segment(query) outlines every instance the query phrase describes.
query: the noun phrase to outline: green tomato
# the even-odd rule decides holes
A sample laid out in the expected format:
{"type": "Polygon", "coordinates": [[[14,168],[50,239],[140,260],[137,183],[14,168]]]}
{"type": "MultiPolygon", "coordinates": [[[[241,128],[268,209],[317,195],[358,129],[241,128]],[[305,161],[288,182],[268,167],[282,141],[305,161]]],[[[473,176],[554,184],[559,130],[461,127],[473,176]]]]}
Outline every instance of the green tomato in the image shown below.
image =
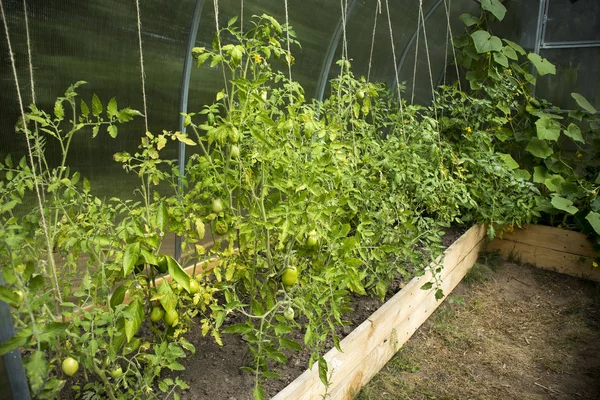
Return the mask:
{"type": "Polygon", "coordinates": [[[295,314],[294,310],[292,307],[288,307],[284,312],[284,317],[288,320],[294,320],[295,314]]]}
{"type": "Polygon", "coordinates": [[[222,235],[226,234],[228,230],[228,226],[226,222],[224,221],[217,221],[215,225],[215,230],[217,234],[222,235]]]}
{"type": "Polygon", "coordinates": [[[157,322],[161,320],[164,317],[165,313],[164,309],[162,307],[158,306],[159,307],[154,307],[151,312],[150,318],[152,322],[157,322]]]}
{"type": "Polygon", "coordinates": [[[15,290],[14,293],[18,297],[18,301],[16,301],[20,304],[23,300],[24,298],[24,294],[23,291],[19,290],[15,290]]]}
{"type": "Polygon", "coordinates": [[[298,272],[296,267],[288,267],[283,273],[281,278],[282,282],[285,286],[290,286],[294,285],[297,281],[298,277],[298,272]]]}
{"type": "Polygon", "coordinates": [[[157,257],[157,264],[159,265],[154,266],[159,273],[163,274],[167,272],[168,270],[168,264],[167,257],[162,254],[157,257]]]}
{"type": "Polygon", "coordinates": [[[178,313],[175,309],[165,313],[164,318],[165,323],[169,326],[173,326],[177,324],[178,320],[178,313]]]}
{"type": "Polygon", "coordinates": [[[198,282],[194,279],[190,279],[190,293],[193,294],[197,293],[200,289],[200,286],[198,282]]]}
{"type": "Polygon", "coordinates": [[[309,232],[306,243],[308,247],[313,247],[317,245],[318,241],[318,237],[317,232],[313,230],[314,231],[309,232]]]}
{"type": "Polygon", "coordinates": [[[240,155],[240,150],[238,145],[232,145],[231,148],[230,152],[232,160],[233,159],[238,159],[240,155]]]}
{"type": "Polygon", "coordinates": [[[119,366],[113,369],[109,372],[110,376],[114,378],[114,379],[118,379],[123,375],[123,371],[121,367],[119,366]]]}
{"type": "Polygon", "coordinates": [[[356,94],[357,98],[360,99],[364,99],[365,96],[365,92],[363,90],[359,90],[356,94]]]}
{"type": "Polygon", "coordinates": [[[77,360],[76,360],[71,357],[68,357],[63,360],[61,367],[62,365],[62,371],[68,376],[73,376],[77,372],[79,368],[79,364],[77,360]]]}
{"type": "Polygon", "coordinates": [[[211,205],[212,211],[216,214],[217,214],[223,211],[223,205],[221,199],[217,198],[212,200],[212,207],[211,205]]]}
{"type": "Polygon", "coordinates": [[[150,350],[151,348],[151,343],[149,341],[145,341],[140,345],[139,350],[141,352],[146,352],[150,350]]]}

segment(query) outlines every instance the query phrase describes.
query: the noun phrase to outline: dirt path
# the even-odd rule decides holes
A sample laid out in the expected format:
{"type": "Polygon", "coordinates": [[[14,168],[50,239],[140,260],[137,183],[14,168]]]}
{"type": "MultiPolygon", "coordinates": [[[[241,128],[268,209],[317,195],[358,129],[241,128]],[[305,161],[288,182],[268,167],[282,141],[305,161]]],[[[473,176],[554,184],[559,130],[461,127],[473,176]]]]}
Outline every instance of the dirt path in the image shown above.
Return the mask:
{"type": "Polygon", "coordinates": [[[545,399],[600,399],[600,285],[568,276],[500,261],[489,255],[484,265],[477,264],[447,300],[400,351],[359,395],[360,400],[409,399],[517,399],[522,400],[545,399]]]}

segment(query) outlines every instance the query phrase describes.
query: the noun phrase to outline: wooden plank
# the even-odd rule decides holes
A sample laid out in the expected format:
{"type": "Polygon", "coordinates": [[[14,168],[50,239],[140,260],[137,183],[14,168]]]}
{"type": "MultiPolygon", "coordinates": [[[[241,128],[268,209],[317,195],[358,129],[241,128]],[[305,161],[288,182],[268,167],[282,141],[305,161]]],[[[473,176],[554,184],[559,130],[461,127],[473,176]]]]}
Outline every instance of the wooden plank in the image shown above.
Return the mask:
{"type": "MultiPolygon", "coordinates": [[[[528,263],[534,265],[539,268],[550,270],[578,277],[596,281],[600,281],[600,268],[594,268],[592,264],[594,260],[592,257],[575,254],[556,250],[531,244],[506,239],[502,240],[496,239],[488,244],[487,250],[491,251],[498,250],[504,258],[514,257],[524,263],[528,263]]],[[[597,252],[596,256],[600,256],[597,252]]]]}
{"type": "Polygon", "coordinates": [[[527,244],[538,247],[585,256],[599,256],[598,252],[594,250],[592,243],[587,239],[587,235],[582,233],[553,227],[538,225],[524,225],[522,229],[517,229],[510,233],[505,233],[502,239],[527,244]]]}
{"type": "MultiPolygon", "coordinates": [[[[339,398],[347,398],[349,388],[356,388],[354,382],[361,382],[374,371],[378,371],[388,359],[383,360],[380,355],[370,355],[383,344],[387,347],[392,334],[398,338],[406,332],[412,333],[440,303],[434,300],[435,289],[426,291],[419,288],[431,279],[431,273],[427,272],[424,276],[413,278],[404,288],[381,307],[339,343],[343,353],[333,348],[325,356],[332,374],[330,393],[340,393],[339,398]],[[431,306],[431,298],[436,306],[431,306]],[[407,324],[407,330],[402,324],[407,324]],[[427,313],[423,311],[425,306],[427,313]]],[[[482,226],[474,226],[446,250],[441,274],[443,283],[448,277],[448,283],[443,284],[449,288],[456,279],[456,284],[464,275],[454,278],[452,274],[456,268],[460,276],[461,269],[467,270],[474,262],[484,240],[486,229],[482,226]]],[[[319,379],[317,367],[315,366],[305,372],[275,396],[272,400],[297,399],[311,399],[318,398],[326,391],[319,379]]],[[[400,343],[394,340],[396,351],[400,343]]]]}
{"type": "MultiPolygon", "coordinates": [[[[335,383],[335,389],[331,390],[329,399],[350,399],[362,389],[381,369],[409,339],[437,308],[442,302],[435,299],[434,291],[431,291],[426,298],[415,307],[409,316],[399,321],[392,321],[393,326],[389,331],[389,336],[385,339],[363,359],[359,365],[341,381],[335,383]]],[[[449,295],[476,261],[480,250],[484,248],[486,239],[482,239],[475,249],[455,267],[453,271],[444,278],[442,285],[445,297],[449,295]]]]}

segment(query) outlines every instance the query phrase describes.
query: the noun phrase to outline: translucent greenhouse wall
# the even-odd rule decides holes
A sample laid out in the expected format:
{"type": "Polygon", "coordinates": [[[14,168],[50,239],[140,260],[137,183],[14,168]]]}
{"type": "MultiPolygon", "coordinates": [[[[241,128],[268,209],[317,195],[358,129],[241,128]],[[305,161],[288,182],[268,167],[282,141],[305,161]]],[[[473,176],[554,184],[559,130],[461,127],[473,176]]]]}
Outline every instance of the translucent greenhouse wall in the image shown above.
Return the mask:
{"type": "MultiPolygon", "coordinates": [[[[342,24],[340,2],[320,0],[289,0],[289,18],[303,48],[292,48],[296,61],[292,71],[292,77],[303,85],[307,99],[328,95],[327,81],[340,73],[335,61],[341,57],[344,30],[353,71],[357,76],[368,74],[374,22],[376,26],[370,79],[395,85],[394,67],[398,70],[399,79],[406,87],[403,95],[408,101],[429,102],[431,98],[431,83],[437,85],[445,82],[444,66],[451,62],[451,50],[448,46],[446,5],[450,7],[449,16],[453,35],[461,35],[465,27],[457,17],[464,12],[478,14],[479,4],[472,0],[423,0],[426,36],[422,30],[416,31],[419,12],[417,0],[389,0],[394,45],[392,50],[385,2],[376,0],[347,0],[348,11],[346,25],[342,24]],[[419,45],[415,65],[415,46],[419,45]]],[[[73,82],[84,80],[90,83],[79,89],[83,99],[90,99],[94,92],[105,102],[115,95],[120,107],[128,106],[143,110],[137,32],[136,3],[117,0],[92,0],[59,2],[27,1],[37,102],[41,108],[50,109],[55,99],[73,82]]],[[[527,1],[507,0],[507,18],[494,29],[500,34],[538,52],[558,66],[559,75],[538,78],[537,94],[564,108],[575,106],[569,94],[578,91],[600,109],[599,69],[600,53],[600,2],[596,0],[551,0],[527,1]],[[546,45],[554,42],[588,44],[584,47],[558,48],[546,45]]],[[[192,18],[197,2],[190,0],[173,2],[146,0],[140,3],[147,93],[149,130],[178,130],[183,68],[192,18]]],[[[116,151],[134,151],[144,130],[142,117],[122,127],[118,139],[110,139],[106,133],[93,140],[86,134],[77,136],[68,164],[88,178],[99,195],[133,197],[133,188],[137,181],[135,175],[125,173],[112,157],[116,151]]],[[[0,40],[0,98],[1,116],[0,158],[6,153],[25,154],[24,136],[13,133],[19,111],[6,40],[0,40]]],[[[25,105],[31,102],[23,5],[22,1],[13,0],[4,2],[25,105]]],[[[192,65],[188,111],[195,111],[214,100],[215,94],[224,86],[220,69],[205,65],[199,69],[192,65]]],[[[244,28],[248,29],[252,15],[267,13],[283,22],[285,18],[284,1],[246,0],[243,4],[244,28]]],[[[196,46],[210,46],[215,32],[215,13],[213,2],[199,1],[201,9],[196,46]]],[[[219,5],[219,21],[222,27],[232,16],[241,15],[240,0],[220,0],[219,5]]],[[[172,142],[165,157],[176,159],[179,151],[172,142]]],[[[57,159],[59,149],[48,147],[49,158],[57,159]]]]}

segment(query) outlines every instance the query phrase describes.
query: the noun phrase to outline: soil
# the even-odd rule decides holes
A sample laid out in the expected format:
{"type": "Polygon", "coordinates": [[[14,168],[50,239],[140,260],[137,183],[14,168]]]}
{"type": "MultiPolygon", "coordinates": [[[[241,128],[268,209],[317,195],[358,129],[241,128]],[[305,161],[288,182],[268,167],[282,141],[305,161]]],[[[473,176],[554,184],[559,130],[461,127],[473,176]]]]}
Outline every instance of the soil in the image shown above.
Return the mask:
{"type": "MultiPolygon", "coordinates": [[[[196,347],[196,354],[180,361],[186,370],[167,373],[162,377],[180,378],[187,382],[191,387],[180,395],[182,400],[198,400],[202,399],[225,400],[253,400],[254,377],[240,369],[251,361],[247,344],[239,334],[222,334],[223,347],[216,344],[212,337],[203,337],[199,327],[188,332],[185,337],[196,347]]],[[[310,352],[306,351],[286,353],[288,364],[278,364],[277,371],[280,375],[280,379],[269,379],[264,383],[266,399],[274,396],[307,369],[310,352]]],[[[364,296],[352,295],[350,305],[353,311],[344,316],[349,325],[339,328],[337,333],[341,340],[366,319],[384,303],[377,298],[364,296]]],[[[454,226],[447,229],[442,241],[442,246],[447,247],[459,238],[469,227],[454,226]]],[[[406,284],[400,275],[390,283],[385,300],[389,299],[406,284]]],[[[302,344],[304,332],[297,332],[296,336],[290,338],[302,344]]],[[[64,390],[65,399],[74,397],[74,391],[64,390]]],[[[330,337],[326,348],[333,348],[334,344],[330,337]]],[[[228,325],[240,321],[226,321],[223,328],[228,325]]]]}
{"type": "MultiPolygon", "coordinates": [[[[220,399],[227,400],[239,400],[252,399],[252,391],[254,387],[253,376],[239,369],[250,361],[250,356],[247,345],[239,335],[222,335],[223,347],[217,345],[212,338],[202,336],[199,330],[194,330],[185,337],[197,348],[197,353],[182,362],[185,367],[185,371],[177,371],[178,376],[190,384],[190,389],[181,395],[182,400],[220,399]]],[[[280,374],[280,379],[270,379],[265,382],[265,394],[267,399],[275,395],[307,369],[310,355],[308,351],[287,353],[289,362],[285,365],[279,364],[276,369],[280,374]]],[[[345,316],[349,324],[339,329],[338,334],[342,338],[349,334],[355,328],[364,321],[383,304],[379,299],[371,297],[353,295],[350,306],[354,311],[345,316]]],[[[447,247],[457,240],[469,227],[454,226],[447,229],[442,241],[443,246],[447,247]]],[[[399,275],[390,285],[390,289],[386,296],[386,300],[390,298],[405,285],[399,275]]],[[[304,332],[299,332],[293,339],[302,344],[304,332]]],[[[333,348],[333,341],[329,340],[326,348],[333,348]]]]}
{"type": "Polygon", "coordinates": [[[497,264],[489,262],[488,267],[477,264],[452,294],[416,333],[400,351],[362,391],[358,398],[362,400],[409,399],[517,399],[521,400],[548,399],[600,399],[600,286],[596,283],[534,268],[506,262],[497,264]]]}

